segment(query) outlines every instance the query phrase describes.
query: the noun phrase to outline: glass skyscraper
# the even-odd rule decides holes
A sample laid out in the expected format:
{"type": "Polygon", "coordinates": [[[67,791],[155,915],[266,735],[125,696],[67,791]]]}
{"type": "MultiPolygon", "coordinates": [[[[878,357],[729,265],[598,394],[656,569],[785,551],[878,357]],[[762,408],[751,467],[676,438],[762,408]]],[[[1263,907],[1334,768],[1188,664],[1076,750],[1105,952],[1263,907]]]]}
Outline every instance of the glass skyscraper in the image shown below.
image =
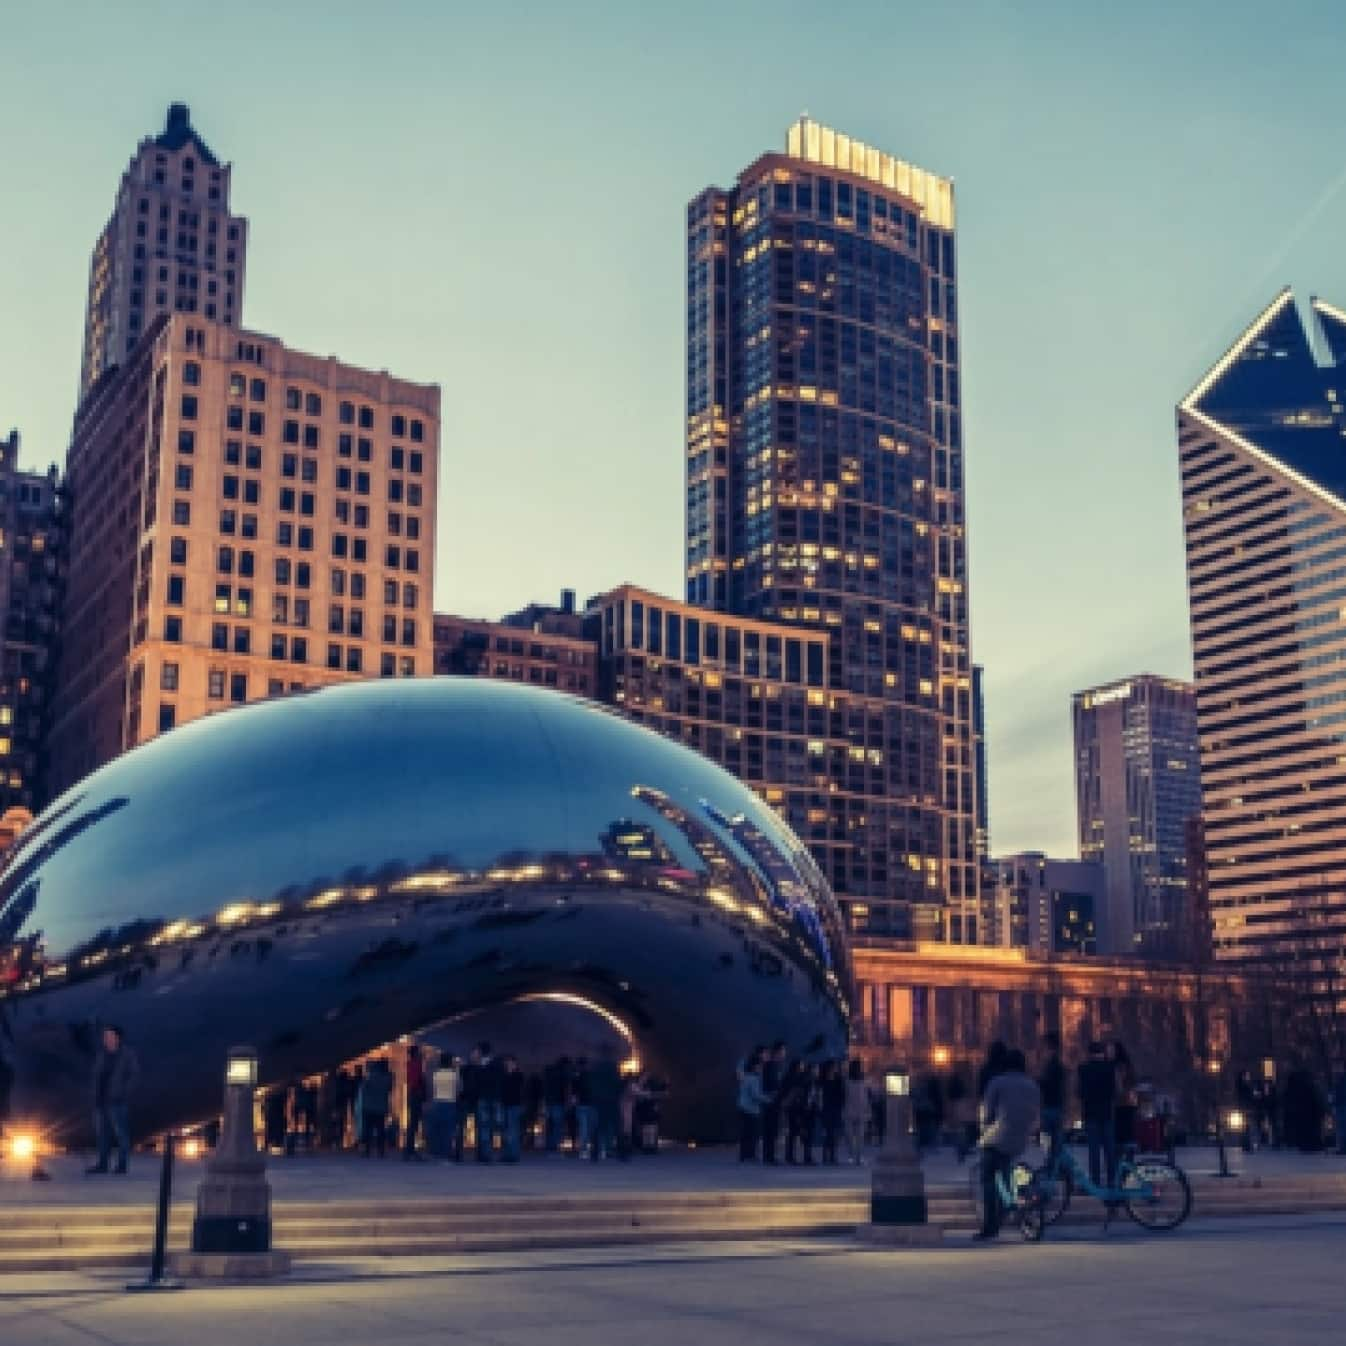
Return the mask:
{"type": "Polygon", "coordinates": [[[973,706],[967,600],[953,183],[804,118],[789,129],[786,152],[765,154],[746,168],[732,189],[707,188],[687,210],[687,441],[686,590],[688,602],[735,615],[823,632],[828,638],[827,723],[802,758],[785,763],[781,806],[817,855],[858,933],[977,942],[977,874],[973,706]]]}
{"type": "Polygon", "coordinates": [[[1188,823],[1201,811],[1201,783],[1195,698],[1191,683],[1139,674],[1125,681],[1076,693],[1072,700],[1079,846],[1082,860],[1102,863],[1105,879],[1102,907],[1096,911],[1100,950],[1108,954],[1174,959],[1184,956],[1190,946],[1190,908],[1187,883],[1188,823]]]}
{"type": "Polygon", "coordinates": [[[1311,299],[1312,335],[1305,328],[1289,289],[1281,292],[1179,405],[1177,419],[1204,792],[1204,833],[1214,955],[1275,966],[1309,951],[1340,961],[1346,942],[1346,524],[1346,311],[1311,299]]]}

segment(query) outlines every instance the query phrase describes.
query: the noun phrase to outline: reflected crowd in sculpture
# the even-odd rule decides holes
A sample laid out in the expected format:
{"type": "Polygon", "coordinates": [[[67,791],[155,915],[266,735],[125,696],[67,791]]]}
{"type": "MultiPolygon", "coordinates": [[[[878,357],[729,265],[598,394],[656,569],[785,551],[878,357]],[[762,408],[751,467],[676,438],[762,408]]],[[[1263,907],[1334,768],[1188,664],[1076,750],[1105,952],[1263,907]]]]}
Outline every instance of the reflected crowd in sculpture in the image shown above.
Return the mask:
{"type": "Polygon", "coordinates": [[[702,757],[587,702],[554,692],[464,678],[352,683],[242,708],[186,725],[109,764],[57,800],[36,821],[0,871],[0,1044],[17,1066],[15,1114],[37,1120],[68,1144],[87,1133],[90,1070],[100,1023],[122,1026],[144,1069],[132,1123],[139,1135],[202,1119],[217,1110],[224,1056],[232,1043],[254,1044],[267,1082],[323,1070],[399,1037],[484,1007],[550,994],[576,998],[622,1020],[648,1069],[669,1082],[668,1131],[709,1140],[733,1124],[735,1063],[752,1044],[781,1037],[798,1053],[843,1053],[850,1019],[850,969],[840,912],[805,847],[751,791],[702,757]]]}

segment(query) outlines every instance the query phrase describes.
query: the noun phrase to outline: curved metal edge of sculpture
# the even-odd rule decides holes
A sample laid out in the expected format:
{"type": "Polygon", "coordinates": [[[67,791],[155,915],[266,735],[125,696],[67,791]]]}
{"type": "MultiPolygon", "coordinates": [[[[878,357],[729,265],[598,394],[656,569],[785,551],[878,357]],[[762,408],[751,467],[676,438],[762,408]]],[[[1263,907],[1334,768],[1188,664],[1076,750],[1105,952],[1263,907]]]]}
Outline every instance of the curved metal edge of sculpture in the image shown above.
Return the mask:
{"type": "Polygon", "coordinates": [[[40,814],[0,869],[0,1048],[16,1058],[15,1112],[36,1118],[58,1139],[77,1140],[87,1132],[90,1066],[101,1025],[121,1026],[144,1064],[132,1125],[140,1135],[202,1119],[217,1109],[220,1061],[231,1042],[255,1042],[265,1082],[314,1073],[472,1010],[545,995],[591,1006],[621,1023],[649,1069],[669,1082],[671,1133],[719,1139],[733,1119],[733,1066],[750,1045],[781,1038],[800,1055],[844,1052],[850,1015],[850,965],[839,908],[802,842],[742,783],[693,752],[598,707],[559,693],[460,678],[351,684],[241,708],[183,726],[103,767],[40,814]]]}

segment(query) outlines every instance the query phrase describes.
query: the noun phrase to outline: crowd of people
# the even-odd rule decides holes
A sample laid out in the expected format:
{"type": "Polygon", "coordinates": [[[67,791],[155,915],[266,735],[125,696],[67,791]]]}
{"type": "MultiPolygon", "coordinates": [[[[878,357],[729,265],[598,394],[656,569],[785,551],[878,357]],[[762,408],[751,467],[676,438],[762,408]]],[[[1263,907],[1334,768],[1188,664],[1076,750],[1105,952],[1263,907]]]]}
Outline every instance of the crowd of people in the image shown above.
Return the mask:
{"type": "Polygon", "coordinates": [[[435,1053],[414,1043],[406,1047],[399,1080],[387,1056],[377,1056],[362,1065],[330,1072],[318,1081],[294,1080],[264,1100],[265,1142],[274,1151],[354,1148],[368,1158],[399,1151],[404,1161],[517,1163],[527,1147],[597,1161],[606,1158],[625,1160],[656,1143],[660,1086],[635,1070],[624,1068],[609,1048],[592,1058],[562,1056],[539,1071],[525,1073],[515,1055],[495,1051],[483,1040],[464,1059],[452,1052],[435,1053]]]}
{"type": "Polygon", "coordinates": [[[863,1163],[863,1147],[868,1136],[875,1135],[881,1142],[884,1117],[881,1098],[869,1087],[861,1061],[837,1059],[814,1063],[790,1056],[783,1041],[769,1046],[756,1046],[740,1064],[737,1073],[737,1100],[740,1162],[803,1164],[839,1164],[842,1144],[850,1164],[863,1163]]]}

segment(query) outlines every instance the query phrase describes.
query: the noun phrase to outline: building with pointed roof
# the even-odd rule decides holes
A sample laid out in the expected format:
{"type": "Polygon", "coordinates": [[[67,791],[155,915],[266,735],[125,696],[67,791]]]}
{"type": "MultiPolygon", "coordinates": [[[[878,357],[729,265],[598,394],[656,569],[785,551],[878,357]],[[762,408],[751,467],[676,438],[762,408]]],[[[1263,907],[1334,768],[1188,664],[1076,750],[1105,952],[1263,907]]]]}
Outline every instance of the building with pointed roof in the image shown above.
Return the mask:
{"type": "Polygon", "coordinates": [[[1339,959],[1346,942],[1346,312],[1313,298],[1303,319],[1288,288],[1278,294],[1178,406],[1177,419],[1192,634],[1196,675],[1208,890],[1214,955],[1276,967],[1313,949],[1339,959]]]}
{"type": "Polygon", "coordinates": [[[188,106],[177,102],[169,107],[163,133],[143,139],[122,177],[113,211],[98,239],[91,256],[79,401],[107,371],[121,364],[160,314],[182,312],[235,326],[241,322],[248,221],[230,212],[230,165],[221,163],[192,125],[188,106]]]}

